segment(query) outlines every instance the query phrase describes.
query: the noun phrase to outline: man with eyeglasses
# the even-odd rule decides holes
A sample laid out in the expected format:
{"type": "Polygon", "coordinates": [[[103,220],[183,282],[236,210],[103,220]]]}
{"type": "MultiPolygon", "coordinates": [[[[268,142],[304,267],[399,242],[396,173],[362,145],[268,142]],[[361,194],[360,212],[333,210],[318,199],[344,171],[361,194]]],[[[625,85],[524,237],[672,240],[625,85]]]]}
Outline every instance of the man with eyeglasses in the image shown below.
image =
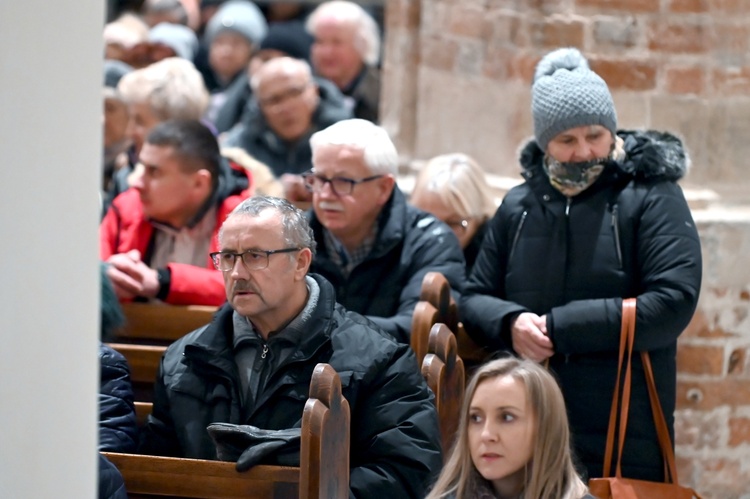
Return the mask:
{"type": "Polygon", "coordinates": [[[289,57],[279,57],[264,63],[250,79],[254,97],[238,125],[229,131],[223,141],[223,145],[241,147],[256,159],[268,165],[285,186],[287,198],[293,201],[309,201],[309,196],[304,188],[300,174],[312,167],[309,139],[313,133],[338,121],[352,117],[352,112],[345,105],[343,96],[335,86],[326,80],[313,78],[309,64],[302,60],[289,57]]]}
{"type": "Polygon", "coordinates": [[[348,309],[365,315],[400,341],[409,344],[413,310],[419,300],[422,281],[426,273],[434,271],[443,273],[457,294],[463,288],[465,276],[463,255],[456,237],[449,227],[433,216],[406,203],[405,197],[396,184],[398,157],[395,147],[384,129],[366,120],[354,119],[339,122],[311,137],[314,168],[303,177],[313,196],[312,227],[320,249],[312,264],[312,270],[326,277],[335,287],[338,300],[348,309]]]}
{"type": "Polygon", "coordinates": [[[153,411],[143,429],[140,453],[216,460],[216,449],[205,427],[214,422],[248,425],[270,430],[299,427],[313,370],[318,363],[329,363],[338,373],[351,410],[350,479],[351,497],[425,497],[430,480],[441,466],[440,438],[433,397],[418,369],[415,357],[409,346],[397,342],[365,318],[337,304],[334,288],[321,276],[307,273],[317,245],[304,213],[283,199],[256,196],[241,203],[226,219],[219,234],[219,250],[210,256],[223,277],[228,303],[217,312],[212,322],[172,344],[164,355],[156,382],[153,411]]]}

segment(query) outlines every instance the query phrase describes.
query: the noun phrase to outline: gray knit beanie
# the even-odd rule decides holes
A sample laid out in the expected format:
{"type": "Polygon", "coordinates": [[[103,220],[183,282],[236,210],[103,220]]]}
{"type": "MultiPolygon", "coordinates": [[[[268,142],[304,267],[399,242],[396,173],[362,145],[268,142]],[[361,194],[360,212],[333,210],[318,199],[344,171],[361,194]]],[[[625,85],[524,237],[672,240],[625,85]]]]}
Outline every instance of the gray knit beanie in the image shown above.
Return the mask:
{"type": "Polygon", "coordinates": [[[225,31],[230,31],[238,34],[245,38],[252,46],[257,46],[266,35],[268,27],[265,17],[257,5],[250,1],[244,0],[230,0],[222,5],[208,23],[205,30],[204,37],[209,46],[218,34],[225,31]]]}
{"type": "Polygon", "coordinates": [[[601,125],[608,129],[614,136],[617,128],[617,119],[613,101],[606,83],[601,77],[589,69],[588,61],[576,48],[561,48],[549,53],[543,57],[536,67],[532,89],[532,109],[535,138],[540,148],[545,151],[550,140],[563,131],[580,126],[601,125]]]}
{"type": "Polygon", "coordinates": [[[153,43],[159,43],[171,48],[177,56],[188,60],[192,62],[195,54],[197,52],[199,43],[196,34],[188,27],[183,25],[161,22],[149,30],[148,40],[153,43]]]}

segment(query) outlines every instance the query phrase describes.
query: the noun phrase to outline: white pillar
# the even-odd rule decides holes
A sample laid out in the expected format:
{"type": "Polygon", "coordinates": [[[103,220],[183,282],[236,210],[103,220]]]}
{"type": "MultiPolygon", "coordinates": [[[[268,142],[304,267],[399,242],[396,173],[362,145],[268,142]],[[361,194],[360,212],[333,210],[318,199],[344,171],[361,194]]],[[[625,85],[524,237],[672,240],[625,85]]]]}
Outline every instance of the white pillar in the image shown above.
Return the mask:
{"type": "Polygon", "coordinates": [[[0,0],[0,498],[96,498],[97,389],[98,385],[97,351],[99,308],[98,259],[98,191],[100,182],[102,101],[102,33],[105,2],[94,0],[0,0]]]}

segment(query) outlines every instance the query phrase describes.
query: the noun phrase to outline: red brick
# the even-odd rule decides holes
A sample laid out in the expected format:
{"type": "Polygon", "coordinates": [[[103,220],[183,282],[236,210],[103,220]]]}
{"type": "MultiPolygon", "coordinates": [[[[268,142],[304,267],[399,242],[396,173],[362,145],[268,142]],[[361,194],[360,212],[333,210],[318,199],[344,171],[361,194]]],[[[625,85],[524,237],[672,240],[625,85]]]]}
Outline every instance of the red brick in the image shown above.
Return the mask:
{"type": "Polygon", "coordinates": [[[727,416],[714,413],[707,414],[699,411],[677,411],[675,415],[674,431],[675,433],[675,445],[680,446],[688,446],[694,449],[717,449],[723,446],[725,442],[724,429],[727,425],[727,416]]]}
{"type": "Polygon", "coordinates": [[[636,13],[641,12],[659,12],[659,1],[655,0],[575,0],[576,7],[589,7],[598,11],[607,10],[612,10],[636,13]]]}
{"type": "Polygon", "coordinates": [[[452,71],[455,63],[458,51],[458,45],[453,41],[440,38],[428,38],[422,40],[421,62],[426,66],[432,68],[445,71],[452,71]]]}
{"type": "Polygon", "coordinates": [[[448,30],[451,34],[482,39],[486,39],[491,29],[491,25],[487,22],[485,12],[476,8],[465,7],[459,4],[453,7],[450,11],[448,22],[448,30]]]}
{"type": "Polygon", "coordinates": [[[743,301],[750,301],[750,292],[746,290],[744,290],[740,292],[740,299],[743,301]]]}
{"type": "Polygon", "coordinates": [[[421,1],[417,0],[388,0],[385,12],[385,23],[387,29],[398,28],[411,28],[418,29],[420,24],[421,1]]]}
{"type": "Polygon", "coordinates": [[[535,69],[541,57],[527,52],[517,52],[510,63],[509,72],[509,77],[519,79],[531,85],[535,69]]]}
{"type": "Polygon", "coordinates": [[[732,68],[719,68],[714,70],[712,74],[713,89],[717,94],[725,97],[734,95],[745,96],[750,94],[750,67],[734,67],[732,68]]]}
{"type": "Polygon", "coordinates": [[[750,4],[748,4],[747,0],[710,0],[710,7],[712,11],[724,12],[733,13],[750,12],[750,4]]]}
{"type": "Polygon", "coordinates": [[[690,94],[699,95],[703,93],[705,89],[706,73],[704,68],[700,67],[673,67],[666,70],[666,89],[669,93],[676,94],[690,94]]]}
{"type": "Polygon", "coordinates": [[[745,370],[747,355],[747,350],[742,348],[735,348],[731,353],[729,357],[727,370],[727,374],[741,376],[745,374],[745,370]]]}
{"type": "Polygon", "coordinates": [[[551,18],[544,21],[534,23],[531,27],[531,37],[535,46],[545,48],[556,48],[565,46],[582,47],[584,39],[584,25],[582,21],[570,19],[557,19],[551,18]]]}
{"type": "Polygon", "coordinates": [[[725,378],[718,380],[696,381],[685,381],[678,379],[677,384],[677,407],[681,409],[710,410],[722,406],[736,407],[745,406],[750,406],[750,392],[748,380],[739,378],[725,378]],[[694,391],[700,395],[699,400],[688,399],[688,395],[694,391]]]}
{"type": "Polygon", "coordinates": [[[600,48],[612,48],[620,50],[634,47],[642,36],[643,24],[635,17],[613,16],[609,17],[598,17],[593,22],[592,35],[595,47],[600,48]]]}
{"type": "Polygon", "coordinates": [[[671,0],[668,6],[669,12],[680,13],[698,13],[707,12],[709,9],[709,4],[708,0],[671,0]]]}
{"type": "Polygon", "coordinates": [[[695,312],[690,322],[684,332],[682,333],[681,338],[707,336],[710,328],[707,321],[705,314],[702,310],[698,309],[695,312]]]}
{"type": "Polygon", "coordinates": [[[508,79],[510,73],[510,69],[516,50],[497,44],[489,44],[484,59],[484,63],[482,69],[483,74],[489,78],[502,81],[508,79]]]}
{"type": "Polygon", "coordinates": [[[678,373],[683,374],[706,375],[720,376],[724,371],[724,363],[725,351],[724,347],[703,346],[684,344],[679,345],[677,352],[677,365],[678,373]]]}
{"type": "Polygon", "coordinates": [[[488,29],[488,34],[490,43],[503,43],[512,45],[516,47],[523,47],[529,45],[529,30],[524,20],[519,14],[506,11],[497,11],[488,15],[487,19],[488,29]]]}
{"type": "Polygon", "coordinates": [[[715,39],[713,50],[724,55],[729,54],[738,54],[744,56],[750,49],[750,29],[745,21],[739,24],[733,23],[720,23],[716,22],[714,26],[714,31],[718,34],[715,39]]]}
{"type": "Polygon", "coordinates": [[[648,61],[615,59],[589,59],[590,67],[605,80],[610,89],[622,89],[643,91],[652,89],[656,87],[656,83],[657,67],[655,63],[648,61]]]}
{"type": "Polygon", "coordinates": [[[750,418],[737,417],[737,418],[729,418],[729,438],[728,445],[731,447],[735,447],[744,444],[750,444],[750,418]]]}
{"type": "Polygon", "coordinates": [[[648,32],[648,48],[655,51],[675,53],[700,53],[708,51],[711,47],[711,39],[710,28],[701,22],[676,22],[653,21],[650,25],[648,32]]]}

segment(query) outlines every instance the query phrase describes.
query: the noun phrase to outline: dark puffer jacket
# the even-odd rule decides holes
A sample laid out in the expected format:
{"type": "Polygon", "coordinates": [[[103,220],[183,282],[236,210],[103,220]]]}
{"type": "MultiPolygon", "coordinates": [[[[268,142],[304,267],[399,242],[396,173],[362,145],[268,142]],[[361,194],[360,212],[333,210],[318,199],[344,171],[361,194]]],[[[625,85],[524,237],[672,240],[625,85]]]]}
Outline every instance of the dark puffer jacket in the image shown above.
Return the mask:
{"type": "Polygon", "coordinates": [[[135,451],[137,444],[137,425],[134,404],[134,396],[130,379],[130,371],[126,359],[121,354],[104,344],[100,344],[99,352],[100,368],[99,415],[99,451],[120,452],[127,453],[135,451]]]}
{"type": "Polygon", "coordinates": [[[419,299],[423,277],[430,271],[441,272],[449,282],[453,291],[460,293],[465,283],[465,265],[462,251],[456,237],[449,227],[435,217],[408,204],[397,186],[388,202],[384,205],[378,221],[380,232],[372,250],[365,260],[355,267],[347,279],[331,260],[325,242],[322,225],[311,209],[311,224],[318,247],[310,271],[321,274],[334,285],[339,302],[348,309],[365,315],[400,341],[409,344],[413,311],[419,299]]]}
{"type": "MultiPolygon", "coordinates": [[[[219,310],[210,324],[187,335],[170,346],[162,360],[155,388],[154,408],[142,435],[140,452],[215,460],[215,447],[205,429],[212,422],[250,424],[267,430],[299,427],[313,370],[321,362],[330,364],[340,376],[343,393],[351,409],[350,484],[352,497],[424,497],[429,483],[439,471],[442,463],[437,419],[432,394],[417,367],[416,358],[409,347],[396,342],[359,314],[348,312],[335,301],[334,289],[322,277],[311,274],[321,288],[318,302],[309,321],[308,333],[296,349],[268,378],[267,388],[256,396],[256,408],[245,418],[241,417],[240,382],[233,354],[233,311],[228,305],[219,310]]],[[[277,347],[271,337],[267,345],[270,351],[277,347]]]]}
{"type": "MultiPolygon", "coordinates": [[[[591,477],[601,476],[609,411],[616,374],[620,331],[622,297],[638,297],[635,350],[650,352],[661,403],[672,431],[675,403],[676,367],[675,362],[677,338],[690,321],[698,300],[702,268],[700,241],[688,206],[677,181],[687,169],[687,159],[680,140],[666,133],[621,131],[626,157],[621,163],[609,162],[598,181],[579,195],[568,199],[552,187],[542,167],[544,153],[531,141],[521,154],[525,183],[509,191],[491,223],[459,309],[468,331],[480,344],[511,351],[510,321],[525,310],[547,317],[547,328],[555,349],[550,365],[559,377],[569,412],[575,450],[591,477]]],[[[623,476],[659,481],[663,473],[640,357],[635,357],[630,419],[623,460],[623,476]]]]}

